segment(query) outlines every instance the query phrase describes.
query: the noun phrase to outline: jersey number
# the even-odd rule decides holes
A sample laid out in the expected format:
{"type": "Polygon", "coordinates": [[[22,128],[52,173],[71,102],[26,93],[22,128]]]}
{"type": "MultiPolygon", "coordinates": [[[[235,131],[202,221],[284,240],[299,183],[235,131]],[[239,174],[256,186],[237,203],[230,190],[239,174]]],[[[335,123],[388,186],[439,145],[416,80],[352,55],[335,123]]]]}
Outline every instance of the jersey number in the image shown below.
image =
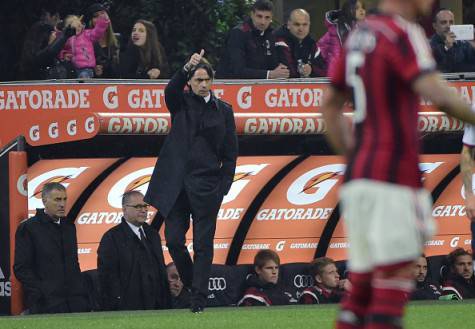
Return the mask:
{"type": "Polygon", "coordinates": [[[365,58],[364,54],[359,51],[352,51],[348,53],[346,60],[346,78],[348,85],[352,87],[353,89],[355,107],[354,116],[354,123],[360,123],[365,119],[366,115],[366,93],[364,84],[362,79],[358,74],[358,69],[364,64],[365,58]]]}

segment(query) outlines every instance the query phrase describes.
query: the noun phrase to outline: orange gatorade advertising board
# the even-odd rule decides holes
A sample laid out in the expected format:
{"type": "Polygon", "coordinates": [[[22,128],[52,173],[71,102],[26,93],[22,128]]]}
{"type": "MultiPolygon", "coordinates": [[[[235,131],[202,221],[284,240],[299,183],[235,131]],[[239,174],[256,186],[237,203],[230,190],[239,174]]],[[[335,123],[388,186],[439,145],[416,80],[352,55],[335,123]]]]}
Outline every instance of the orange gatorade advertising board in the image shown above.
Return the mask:
{"type": "MultiPolygon", "coordinates": [[[[424,188],[431,192],[441,183],[443,179],[459,165],[460,156],[457,154],[437,154],[435,155],[421,155],[420,160],[419,167],[423,175],[422,177],[424,188]]],[[[335,260],[343,260],[347,259],[347,249],[349,246],[346,235],[343,218],[341,217],[336,227],[327,249],[327,256],[335,260]]],[[[428,241],[426,249],[430,254],[434,242],[428,241]]],[[[427,255],[431,256],[432,254],[427,255]]]]}
{"type": "MultiPolygon", "coordinates": [[[[38,145],[90,138],[99,133],[125,134],[138,133],[166,134],[169,130],[170,120],[164,98],[165,82],[113,81],[103,82],[99,80],[92,83],[60,82],[45,81],[25,83],[0,83],[0,122],[16,122],[12,125],[3,125],[0,131],[0,149],[18,136],[24,135],[32,145],[38,145]]],[[[238,132],[242,134],[320,134],[326,130],[320,111],[328,81],[324,79],[310,79],[305,81],[251,81],[215,82],[213,89],[216,96],[230,103],[233,107],[238,132]]],[[[440,112],[435,111],[433,107],[422,100],[419,116],[419,130],[424,132],[459,131],[463,129],[463,123],[440,112]]],[[[475,85],[473,81],[453,82],[449,84],[469,103],[473,103],[475,85]]]]}
{"type": "Polygon", "coordinates": [[[27,176],[28,180],[28,213],[29,217],[33,216],[38,208],[44,208],[41,198],[41,192],[44,185],[50,182],[58,182],[65,186],[67,190],[67,198],[66,213],[69,213],[70,209],[76,202],[81,194],[89,185],[94,179],[117,160],[112,158],[102,158],[100,159],[69,159],[47,160],[41,160],[29,167],[27,176]]]}
{"type": "MultiPolygon", "coordinates": [[[[255,216],[244,241],[244,245],[251,245],[258,241],[262,241],[266,239],[276,239],[280,241],[279,248],[273,244],[273,249],[278,252],[282,262],[304,262],[313,260],[317,244],[324,228],[338,201],[337,193],[345,168],[343,158],[338,156],[312,156],[298,165],[277,185],[264,202],[255,216]]],[[[243,248],[238,259],[238,263],[251,263],[256,252],[243,248]]]]}

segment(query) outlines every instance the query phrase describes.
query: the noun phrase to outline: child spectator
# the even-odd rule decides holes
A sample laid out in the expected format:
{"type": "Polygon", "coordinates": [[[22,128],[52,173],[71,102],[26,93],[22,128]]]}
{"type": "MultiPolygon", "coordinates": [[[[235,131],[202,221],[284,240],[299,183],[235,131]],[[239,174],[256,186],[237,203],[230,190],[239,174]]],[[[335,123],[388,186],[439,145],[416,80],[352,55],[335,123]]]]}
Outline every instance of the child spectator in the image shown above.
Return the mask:
{"type": "Polygon", "coordinates": [[[101,38],[104,34],[110,21],[107,13],[103,13],[97,20],[96,26],[92,29],[85,29],[80,17],[73,15],[66,16],[65,23],[66,27],[69,25],[76,29],[76,34],[68,39],[64,48],[60,55],[60,59],[67,60],[70,58],[77,73],[77,78],[93,78],[96,64],[96,59],[94,53],[93,43],[101,38]]]}
{"type": "MultiPolygon", "coordinates": [[[[94,43],[94,52],[96,60],[96,65],[94,71],[96,78],[119,78],[119,56],[120,44],[118,36],[114,32],[112,25],[112,22],[109,22],[106,31],[101,38],[94,43]]],[[[87,8],[87,19],[89,27],[94,28],[100,16],[107,13],[107,9],[101,4],[94,4],[87,8]]]]}
{"type": "Polygon", "coordinates": [[[246,282],[247,287],[245,290],[244,295],[237,304],[239,306],[258,306],[287,305],[296,301],[290,292],[286,291],[287,289],[278,284],[280,260],[276,252],[266,249],[258,252],[254,259],[254,266],[255,274],[250,274],[246,282]]]}
{"type": "Polygon", "coordinates": [[[121,57],[121,61],[120,65],[122,78],[137,79],[164,79],[169,77],[169,70],[166,56],[163,48],[159,41],[157,31],[155,25],[149,21],[140,19],[134,24],[129,42],[126,51],[121,57]]]}
{"type": "Polygon", "coordinates": [[[338,303],[341,299],[345,290],[349,288],[349,281],[346,279],[341,279],[334,261],[327,257],[316,258],[311,264],[310,273],[314,278],[315,286],[304,289],[300,296],[299,301],[300,304],[315,304],[338,303]]]}
{"type": "Polygon", "coordinates": [[[337,10],[328,11],[325,16],[325,24],[328,30],[321,39],[318,40],[317,45],[320,49],[323,58],[328,65],[327,67],[330,68],[332,61],[339,56],[341,48],[349,33],[354,27],[355,25],[364,20],[366,16],[365,5],[363,1],[357,0],[346,0],[343,4],[341,9],[337,10]]]}

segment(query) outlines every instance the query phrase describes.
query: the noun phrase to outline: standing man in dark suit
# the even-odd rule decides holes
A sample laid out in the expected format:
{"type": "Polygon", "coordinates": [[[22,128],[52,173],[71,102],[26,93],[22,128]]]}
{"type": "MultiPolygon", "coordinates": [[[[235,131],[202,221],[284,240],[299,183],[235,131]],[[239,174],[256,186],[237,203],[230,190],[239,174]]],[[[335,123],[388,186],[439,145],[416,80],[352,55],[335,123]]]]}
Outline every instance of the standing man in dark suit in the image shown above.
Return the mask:
{"type": "Polygon", "coordinates": [[[33,314],[44,313],[55,313],[84,312],[90,310],[86,292],[82,279],[78,259],[76,229],[74,223],[65,219],[65,212],[67,196],[65,187],[59,183],[46,183],[41,192],[44,209],[38,209],[36,215],[22,222],[17,229],[15,240],[15,257],[13,271],[24,288],[24,300],[29,312],[33,314]]]}
{"type": "Polygon", "coordinates": [[[123,215],[122,222],[105,233],[101,240],[98,251],[98,269],[104,309],[109,310],[131,310],[162,309],[171,307],[171,300],[160,237],[157,231],[152,228],[146,223],[148,211],[148,206],[143,200],[143,195],[137,191],[125,192],[122,199],[123,215]]]}
{"type": "Polygon", "coordinates": [[[215,97],[211,91],[214,74],[212,67],[202,58],[204,50],[192,55],[188,63],[173,76],[165,90],[165,100],[172,119],[172,128],[162,148],[144,200],[157,208],[165,220],[165,235],[168,247],[184,285],[192,290],[191,310],[196,313],[202,311],[205,306],[208,292],[208,281],[213,255],[213,242],[215,231],[217,214],[223,198],[230,188],[234,177],[238,149],[234,118],[231,106],[215,97]],[[194,259],[193,263],[185,244],[185,235],[190,225],[190,214],[193,218],[193,239],[194,259]],[[186,84],[190,90],[184,91],[186,84]]]}

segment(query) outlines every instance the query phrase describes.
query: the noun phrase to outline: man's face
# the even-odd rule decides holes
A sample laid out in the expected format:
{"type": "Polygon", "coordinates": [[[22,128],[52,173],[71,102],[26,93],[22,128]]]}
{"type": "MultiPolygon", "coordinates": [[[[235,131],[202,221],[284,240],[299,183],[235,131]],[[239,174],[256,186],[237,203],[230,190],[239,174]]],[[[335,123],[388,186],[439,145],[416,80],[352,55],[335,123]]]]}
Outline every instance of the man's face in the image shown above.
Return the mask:
{"type": "Polygon", "coordinates": [[[336,264],[329,264],[324,267],[321,275],[317,274],[315,277],[316,282],[320,284],[322,286],[328,289],[334,289],[338,287],[340,279],[340,276],[335,265],[336,264]]]}
{"type": "Polygon", "coordinates": [[[433,25],[435,31],[438,35],[443,36],[449,32],[450,30],[450,26],[454,24],[454,16],[452,12],[448,10],[444,10],[444,11],[439,12],[433,25]]]}
{"type": "Polygon", "coordinates": [[[66,191],[53,189],[50,193],[43,198],[43,202],[45,209],[45,213],[56,220],[60,218],[65,217],[65,211],[67,198],[66,191]]]}
{"type": "Polygon", "coordinates": [[[309,33],[310,24],[310,20],[308,16],[304,14],[298,13],[296,13],[291,16],[287,24],[287,27],[292,35],[296,37],[300,41],[304,39],[309,33]]]}
{"type": "Polygon", "coordinates": [[[273,15],[271,11],[266,11],[254,10],[256,11],[251,11],[251,19],[254,26],[258,30],[263,32],[269,28],[269,27],[272,22],[272,17],[273,15]]]}
{"type": "Polygon", "coordinates": [[[422,282],[425,280],[427,273],[428,268],[427,261],[425,257],[419,257],[415,264],[414,269],[414,275],[417,282],[422,282]]]}
{"type": "Polygon", "coordinates": [[[183,283],[181,280],[178,272],[175,265],[171,265],[167,267],[167,276],[170,289],[170,292],[173,297],[177,297],[181,292],[183,288],[183,283]]]}
{"type": "Polygon", "coordinates": [[[123,206],[123,215],[126,220],[133,225],[140,226],[146,222],[148,213],[148,205],[143,200],[143,195],[139,194],[131,194],[127,202],[123,206]]]}
{"type": "Polygon", "coordinates": [[[270,283],[277,284],[279,273],[279,266],[272,260],[268,260],[264,265],[263,267],[255,267],[255,270],[260,280],[265,283],[270,283]]]}
{"type": "Polygon", "coordinates": [[[461,276],[465,279],[470,279],[473,275],[473,261],[471,256],[469,255],[462,255],[458,257],[457,258],[454,265],[454,269],[453,269],[455,273],[461,276]]]}
{"type": "Polygon", "coordinates": [[[193,76],[188,82],[193,92],[194,93],[199,96],[204,97],[208,96],[209,95],[212,84],[212,80],[205,69],[201,68],[200,68],[195,71],[195,72],[193,76]]]}

